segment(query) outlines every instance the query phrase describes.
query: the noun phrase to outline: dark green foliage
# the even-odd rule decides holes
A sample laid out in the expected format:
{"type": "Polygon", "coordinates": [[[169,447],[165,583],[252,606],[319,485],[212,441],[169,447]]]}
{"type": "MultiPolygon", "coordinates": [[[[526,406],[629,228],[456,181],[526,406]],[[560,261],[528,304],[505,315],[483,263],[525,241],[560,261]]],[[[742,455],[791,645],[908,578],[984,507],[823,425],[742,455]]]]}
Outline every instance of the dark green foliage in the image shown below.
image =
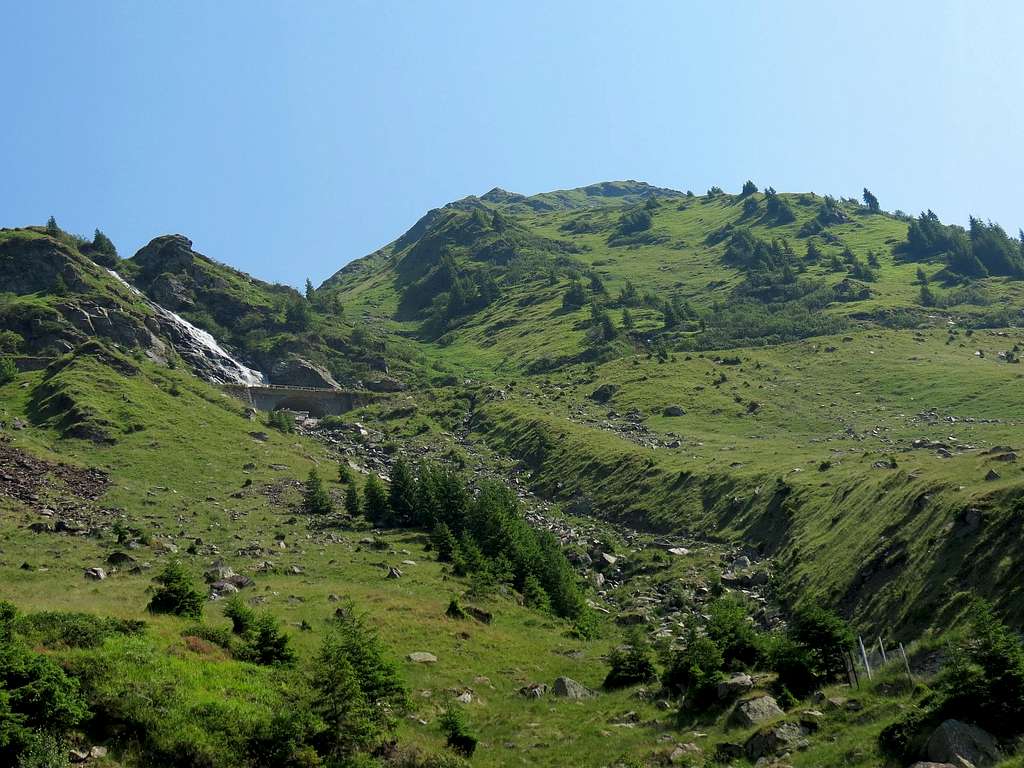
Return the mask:
{"type": "Polygon", "coordinates": [[[352,485],[354,482],[354,477],[353,472],[347,461],[345,460],[339,463],[338,472],[338,483],[346,485],[352,485]]]}
{"type": "Polygon", "coordinates": [[[714,601],[707,609],[708,618],[706,633],[721,651],[723,663],[727,668],[748,668],[757,664],[761,659],[764,648],[764,641],[750,620],[747,607],[740,599],[733,597],[724,597],[714,601]]]}
{"type": "Polygon", "coordinates": [[[203,595],[195,589],[192,577],[179,561],[175,560],[170,562],[154,580],[159,585],[147,607],[151,613],[166,613],[198,619],[201,615],[204,601],[203,595]]]}
{"type": "Polygon", "coordinates": [[[773,666],[779,674],[779,684],[798,696],[806,695],[815,685],[844,678],[846,668],[845,655],[853,645],[854,639],[852,631],[847,623],[831,611],[815,606],[800,608],[792,617],[786,638],[780,639],[771,653],[773,666]]]}
{"type": "Polygon", "coordinates": [[[350,755],[357,750],[377,745],[392,732],[397,714],[407,706],[407,693],[394,664],[388,659],[384,646],[350,602],[337,611],[319,652],[311,683],[315,695],[312,704],[315,714],[324,721],[325,727],[317,740],[322,754],[338,758],[350,755]]]}
{"type": "Polygon", "coordinates": [[[776,686],[777,690],[785,690],[801,697],[808,695],[819,685],[818,667],[813,652],[802,644],[789,637],[783,636],[775,639],[769,654],[770,665],[778,675],[776,686]]]}
{"type": "Polygon", "coordinates": [[[279,410],[268,413],[267,420],[268,425],[286,434],[294,433],[295,423],[293,417],[286,411],[279,410]]]}
{"type": "Polygon", "coordinates": [[[862,196],[864,203],[872,213],[877,213],[881,211],[878,198],[865,187],[862,196]]]}
{"type": "Polygon", "coordinates": [[[635,322],[631,313],[628,308],[624,308],[622,314],[622,324],[624,329],[628,330],[632,330],[635,326],[635,322]]]}
{"type": "Polygon", "coordinates": [[[899,761],[910,764],[923,754],[929,734],[936,724],[934,716],[924,709],[915,708],[893,723],[885,727],[879,734],[879,746],[883,753],[899,761]]]}
{"type": "Polygon", "coordinates": [[[91,648],[99,646],[106,638],[118,635],[139,635],[144,631],[145,625],[142,621],[97,616],[85,613],[44,611],[20,616],[17,623],[17,632],[33,645],[40,645],[50,648],[91,648]]]}
{"type": "Polygon", "coordinates": [[[237,635],[243,635],[249,632],[253,627],[256,617],[255,611],[250,607],[238,595],[234,595],[226,601],[223,610],[224,616],[232,622],[232,632],[237,635]]]}
{"type": "Polygon", "coordinates": [[[588,299],[586,292],[580,282],[576,281],[572,281],[563,297],[562,305],[564,310],[570,310],[577,309],[583,306],[587,303],[588,299]]]}
{"type": "Polygon", "coordinates": [[[16,378],[18,371],[12,358],[4,357],[0,359],[0,386],[8,383],[12,381],[16,378]]]}
{"type": "Polygon", "coordinates": [[[778,225],[794,222],[796,218],[795,213],[789,203],[778,195],[775,190],[769,187],[765,193],[765,197],[766,217],[778,225]]]}
{"type": "Polygon", "coordinates": [[[308,302],[301,299],[296,299],[288,304],[285,311],[285,322],[287,327],[294,331],[306,331],[313,325],[314,313],[308,302]]]}
{"type": "Polygon", "coordinates": [[[22,347],[24,343],[24,339],[19,333],[8,330],[0,330],[0,354],[13,354],[18,352],[22,347]]]}
{"type": "Polygon", "coordinates": [[[646,207],[627,211],[621,216],[615,232],[621,236],[631,235],[648,230],[652,225],[652,217],[648,209],[646,207]]]}
{"type": "Polygon", "coordinates": [[[979,278],[990,275],[999,276],[1024,277],[1024,262],[1020,242],[1008,236],[1001,226],[971,216],[968,232],[958,226],[942,224],[936,214],[929,210],[910,222],[906,240],[895,249],[905,258],[917,260],[943,260],[951,273],[967,277],[979,278]]]}
{"type": "Polygon", "coordinates": [[[661,679],[665,688],[676,694],[686,693],[686,707],[702,709],[711,705],[716,697],[716,686],[722,675],[724,661],[721,649],[709,636],[699,636],[694,632],[690,632],[685,647],[672,653],[661,679]]]}
{"type": "Polygon", "coordinates": [[[805,257],[805,261],[814,264],[818,263],[822,257],[822,253],[816,242],[816,240],[812,239],[807,242],[805,257]]]}
{"type": "Polygon", "coordinates": [[[280,631],[277,619],[269,613],[254,613],[246,629],[241,635],[241,644],[233,647],[232,651],[236,658],[258,664],[270,666],[288,666],[295,662],[295,652],[291,647],[289,637],[280,631]]]}
{"type": "Polygon", "coordinates": [[[391,525],[402,527],[407,527],[419,522],[417,518],[417,483],[406,460],[400,457],[392,466],[391,480],[389,490],[389,503],[391,518],[391,525]]]}
{"type": "Polygon", "coordinates": [[[314,514],[318,515],[329,514],[334,511],[333,503],[316,470],[311,468],[304,487],[303,500],[303,510],[308,514],[314,514]]]}
{"type": "Polygon", "coordinates": [[[346,487],[344,501],[344,507],[347,514],[353,517],[358,516],[361,512],[358,490],[353,482],[346,487]]]}
{"type": "Polygon", "coordinates": [[[0,768],[10,768],[22,764],[21,759],[38,752],[40,738],[56,740],[84,719],[88,713],[86,702],[80,691],[78,681],[67,676],[56,662],[31,650],[15,636],[17,613],[10,603],[0,603],[0,768]]]}
{"type": "Polygon", "coordinates": [[[47,221],[46,226],[46,233],[51,237],[58,238],[62,233],[62,231],[58,225],[54,216],[50,216],[47,221]]]}
{"type": "Polygon", "coordinates": [[[80,249],[82,253],[88,256],[94,261],[102,266],[113,269],[117,267],[120,262],[116,248],[111,240],[102,232],[98,229],[96,229],[91,243],[84,243],[80,249]]]}
{"type": "Polygon", "coordinates": [[[969,631],[964,640],[950,648],[949,656],[942,673],[939,690],[944,699],[940,707],[942,718],[954,717],[984,724],[986,729],[1000,736],[1009,736],[1021,733],[1024,717],[1024,644],[1018,636],[998,619],[991,605],[980,601],[971,609],[969,631]]]}
{"type": "Polygon", "coordinates": [[[391,525],[392,520],[389,502],[389,495],[381,479],[376,474],[370,474],[367,478],[363,491],[363,500],[362,509],[363,513],[375,526],[384,527],[391,525]]]}
{"type": "Polygon", "coordinates": [[[478,740],[472,733],[466,721],[464,712],[459,708],[449,703],[439,721],[442,732],[446,737],[447,746],[465,757],[471,757],[476,749],[478,740]]]}
{"type": "Polygon", "coordinates": [[[615,648],[609,655],[608,660],[610,668],[603,683],[605,689],[615,689],[653,682],[658,677],[652,658],[650,646],[642,630],[638,627],[633,627],[628,636],[626,645],[615,648]]]}
{"type": "Polygon", "coordinates": [[[741,197],[747,197],[750,195],[754,194],[759,190],[756,184],[750,180],[747,180],[743,185],[741,192],[741,197]]]}
{"type": "Polygon", "coordinates": [[[455,554],[458,548],[458,542],[451,530],[444,522],[438,522],[435,526],[431,534],[431,544],[437,554],[437,559],[442,562],[452,562],[455,554]]]}
{"type": "Polygon", "coordinates": [[[923,267],[918,266],[916,273],[917,282],[923,286],[928,284],[929,278],[923,267]]]}
{"type": "Polygon", "coordinates": [[[315,294],[315,290],[310,278],[305,279],[304,293],[306,300],[311,302],[314,298],[315,294]]]}

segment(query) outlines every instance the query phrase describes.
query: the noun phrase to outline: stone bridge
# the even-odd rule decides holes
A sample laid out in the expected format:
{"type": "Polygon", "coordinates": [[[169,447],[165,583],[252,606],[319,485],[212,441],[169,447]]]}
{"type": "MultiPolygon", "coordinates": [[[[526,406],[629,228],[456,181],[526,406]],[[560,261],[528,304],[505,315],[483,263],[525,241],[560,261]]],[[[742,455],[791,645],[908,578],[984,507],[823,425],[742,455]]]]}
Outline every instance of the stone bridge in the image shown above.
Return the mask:
{"type": "Polygon", "coordinates": [[[260,411],[272,411],[282,409],[309,412],[311,416],[320,417],[331,415],[340,415],[372,401],[373,395],[365,391],[306,387],[285,385],[272,385],[252,386],[231,384],[221,386],[224,390],[260,411]]]}

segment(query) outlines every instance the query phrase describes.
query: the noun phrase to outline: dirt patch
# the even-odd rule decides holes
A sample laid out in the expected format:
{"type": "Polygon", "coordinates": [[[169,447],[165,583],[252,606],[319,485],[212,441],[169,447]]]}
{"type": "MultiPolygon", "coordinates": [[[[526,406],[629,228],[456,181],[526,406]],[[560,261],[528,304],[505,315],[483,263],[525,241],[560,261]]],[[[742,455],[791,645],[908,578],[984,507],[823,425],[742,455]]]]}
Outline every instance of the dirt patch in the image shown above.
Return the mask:
{"type": "Polygon", "coordinates": [[[108,475],[103,471],[92,468],[81,468],[62,463],[48,462],[0,440],[0,497],[13,499],[37,511],[47,507],[62,511],[76,508],[84,501],[89,502],[94,501],[104,494],[109,485],[108,475]]]}

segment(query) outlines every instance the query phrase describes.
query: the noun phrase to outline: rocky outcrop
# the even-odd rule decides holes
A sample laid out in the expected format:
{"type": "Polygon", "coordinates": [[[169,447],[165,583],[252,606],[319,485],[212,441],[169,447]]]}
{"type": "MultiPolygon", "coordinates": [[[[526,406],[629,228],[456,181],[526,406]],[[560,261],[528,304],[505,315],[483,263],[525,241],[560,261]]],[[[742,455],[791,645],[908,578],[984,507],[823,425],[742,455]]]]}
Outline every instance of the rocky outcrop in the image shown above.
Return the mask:
{"type": "Polygon", "coordinates": [[[976,726],[953,719],[945,720],[931,735],[926,745],[926,754],[929,759],[935,762],[952,764],[961,768],[981,768],[995,764],[1001,760],[1002,756],[995,738],[987,732],[976,726]]]}
{"type": "Polygon", "coordinates": [[[340,385],[324,367],[295,355],[282,360],[275,364],[270,373],[271,383],[278,385],[285,385],[305,387],[333,389],[340,389],[340,385]]]}
{"type": "Polygon", "coordinates": [[[798,724],[787,722],[765,728],[752,735],[744,745],[744,751],[748,759],[755,761],[765,757],[772,757],[803,748],[807,746],[806,732],[798,724]]]}
{"type": "Polygon", "coordinates": [[[750,727],[785,714],[774,698],[768,695],[764,695],[742,701],[736,705],[731,718],[734,723],[742,727],[750,727]]]}
{"type": "Polygon", "coordinates": [[[576,700],[591,698],[595,695],[590,689],[578,682],[568,677],[560,677],[555,680],[553,689],[554,695],[565,698],[576,700]]]}

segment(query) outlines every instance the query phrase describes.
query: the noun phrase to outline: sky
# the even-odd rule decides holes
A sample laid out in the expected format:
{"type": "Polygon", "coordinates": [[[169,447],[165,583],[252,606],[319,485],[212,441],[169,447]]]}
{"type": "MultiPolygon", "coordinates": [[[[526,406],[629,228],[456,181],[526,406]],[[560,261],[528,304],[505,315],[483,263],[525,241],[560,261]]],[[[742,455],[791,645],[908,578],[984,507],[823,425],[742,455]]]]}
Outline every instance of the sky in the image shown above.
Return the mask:
{"type": "Polygon", "coordinates": [[[964,224],[970,214],[1000,222],[1013,234],[1024,222],[1024,4],[1015,1],[967,2],[733,2],[584,0],[499,2],[347,0],[173,2],[0,0],[4,32],[0,49],[0,226],[42,225],[51,214],[65,230],[89,235],[100,227],[127,257],[158,234],[183,233],[200,252],[266,279],[300,286],[308,276],[317,284],[348,262],[392,241],[432,207],[497,186],[527,194],[609,180],[632,179],[700,193],[713,184],[737,192],[746,178],[777,189],[857,196],[867,185],[887,210],[933,210],[945,221],[964,224]]]}

